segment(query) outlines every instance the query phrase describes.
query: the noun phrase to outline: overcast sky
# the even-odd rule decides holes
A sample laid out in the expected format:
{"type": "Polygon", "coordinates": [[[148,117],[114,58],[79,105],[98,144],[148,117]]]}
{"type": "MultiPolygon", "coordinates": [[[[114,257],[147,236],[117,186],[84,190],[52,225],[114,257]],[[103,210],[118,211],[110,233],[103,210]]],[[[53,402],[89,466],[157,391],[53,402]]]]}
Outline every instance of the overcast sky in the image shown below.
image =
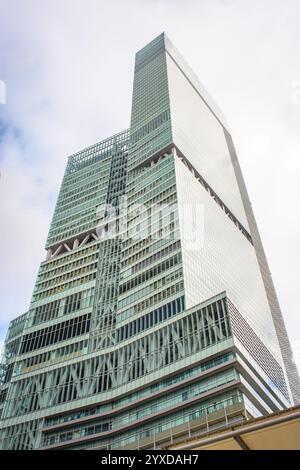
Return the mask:
{"type": "Polygon", "coordinates": [[[300,0],[151,0],[0,0],[0,79],[6,83],[6,105],[0,104],[0,215],[1,219],[0,246],[0,342],[4,339],[8,321],[27,310],[39,264],[45,258],[44,245],[67,156],[129,126],[134,58],[134,53],[164,30],[227,116],[269,261],[273,277],[299,368],[300,362],[299,269],[300,263],[300,180],[299,176],[300,122],[300,0]]]}

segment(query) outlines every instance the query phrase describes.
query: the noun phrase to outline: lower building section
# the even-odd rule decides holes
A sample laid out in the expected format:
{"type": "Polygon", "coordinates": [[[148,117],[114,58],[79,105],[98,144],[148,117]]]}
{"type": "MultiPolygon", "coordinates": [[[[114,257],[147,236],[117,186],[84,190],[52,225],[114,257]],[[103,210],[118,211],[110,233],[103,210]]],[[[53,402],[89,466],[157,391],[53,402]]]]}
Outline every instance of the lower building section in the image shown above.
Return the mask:
{"type": "Polygon", "coordinates": [[[291,408],[265,416],[253,419],[249,419],[239,423],[232,424],[226,428],[220,429],[207,428],[205,436],[200,433],[193,436],[190,433],[180,437],[167,446],[168,449],[179,451],[182,450],[300,450],[300,407],[296,406],[291,408]]]}
{"type": "MultiPolygon", "coordinates": [[[[115,346],[95,353],[85,353],[74,359],[34,369],[32,372],[15,367],[17,374],[13,374],[7,391],[2,414],[1,449],[118,449],[161,448],[172,443],[175,438],[217,426],[225,426],[286,408],[289,404],[284,374],[281,366],[256,335],[224,292],[190,309],[183,311],[176,307],[173,314],[157,316],[144,332],[122,335],[115,346]],[[244,341],[245,334],[249,341],[244,341]]],[[[18,360],[24,361],[25,348],[18,360]]],[[[127,319],[128,330],[132,323],[127,319]]]]}

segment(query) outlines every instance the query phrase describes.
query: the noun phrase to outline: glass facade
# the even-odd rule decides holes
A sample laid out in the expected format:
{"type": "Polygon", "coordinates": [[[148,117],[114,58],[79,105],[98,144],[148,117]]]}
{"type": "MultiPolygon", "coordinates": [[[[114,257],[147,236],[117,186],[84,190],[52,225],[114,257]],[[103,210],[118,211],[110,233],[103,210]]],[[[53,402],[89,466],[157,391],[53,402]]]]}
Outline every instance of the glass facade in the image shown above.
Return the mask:
{"type": "Polygon", "coordinates": [[[278,331],[285,331],[281,314],[274,306],[275,291],[266,273],[254,221],[247,205],[247,197],[224,116],[166,36],[162,34],[136,54],[130,128],[69,157],[46,244],[47,256],[40,267],[28,312],[13,321],[8,331],[0,377],[1,449],[93,449],[152,448],[172,440],[174,436],[207,430],[212,423],[225,426],[250,416],[257,416],[289,406],[297,397],[297,376],[293,373],[287,336],[284,347],[278,331]]]}

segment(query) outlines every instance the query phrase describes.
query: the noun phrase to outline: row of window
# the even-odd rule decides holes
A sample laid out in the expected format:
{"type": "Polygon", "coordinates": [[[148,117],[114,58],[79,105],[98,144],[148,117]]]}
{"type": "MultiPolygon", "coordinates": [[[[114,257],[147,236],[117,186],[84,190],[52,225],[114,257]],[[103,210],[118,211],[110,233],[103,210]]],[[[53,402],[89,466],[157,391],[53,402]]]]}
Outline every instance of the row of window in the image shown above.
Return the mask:
{"type": "Polygon", "coordinates": [[[281,366],[253,330],[248,323],[235,307],[229,299],[228,301],[232,324],[232,328],[235,335],[248,352],[254,357],[257,363],[272,381],[285,397],[285,398],[289,400],[289,396],[283,370],[281,366]]]}
{"type": "Polygon", "coordinates": [[[125,310],[121,313],[119,318],[123,320],[131,316],[147,309],[158,303],[162,302],[168,298],[184,290],[184,284],[183,280],[154,295],[147,298],[133,306],[125,310]]]}
{"type": "Polygon", "coordinates": [[[32,377],[15,381],[12,386],[11,395],[6,407],[5,417],[15,416],[51,406],[115,389],[153,372],[162,370],[170,364],[185,358],[188,362],[188,357],[221,341],[231,335],[228,315],[226,311],[226,304],[223,300],[218,302],[218,306],[211,308],[205,307],[191,312],[175,320],[145,336],[122,347],[116,348],[111,353],[107,352],[72,364],[56,368],[32,377]],[[34,380],[34,388],[28,388],[28,384],[34,380]],[[217,316],[217,321],[213,321],[215,311],[217,316]]]}
{"type": "Polygon", "coordinates": [[[83,290],[77,293],[71,295],[62,299],[56,300],[39,306],[34,308],[29,312],[28,319],[26,326],[28,328],[38,325],[45,322],[50,321],[60,316],[75,312],[81,308],[86,308],[91,306],[93,302],[94,296],[94,288],[91,289],[83,290]]]}
{"type": "MultiPolygon", "coordinates": [[[[65,263],[61,266],[57,268],[52,269],[48,269],[46,270],[47,265],[42,265],[44,269],[40,269],[40,271],[38,275],[38,280],[40,281],[60,274],[63,272],[71,270],[74,268],[91,263],[98,260],[98,254],[97,252],[89,256],[83,257],[81,257],[75,261],[67,263],[65,263]]],[[[80,252],[77,254],[80,255],[80,252]]]]}
{"type": "Polygon", "coordinates": [[[108,420],[107,422],[103,422],[95,425],[89,426],[85,426],[83,430],[79,428],[74,431],[69,431],[56,434],[50,434],[44,435],[43,439],[42,446],[46,446],[64,442],[86,436],[92,435],[96,433],[100,433],[108,431],[111,429],[111,424],[108,420]]]}
{"type": "Polygon", "coordinates": [[[120,156],[127,152],[127,144],[129,140],[128,135],[123,134],[122,138],[117,143],[115,139],[109,139],[106,144],[104,141],[97,145],[97,151],[95,152],[94,150],[81,152],[77,154],[72,156],[67,165],[66,172],[67,177],[72,174],[92,165],[97,167],[100,165],[94,165],[97,163],[112,155],[116,155],[120,156]]]}
{"type": "Polygon", "coordinates": [[[62,242],[62,241],[72,237],[75,236],[79,235],[80,233],[94,229],[96,225],[97,220],[95,217],[95,219],[90,222],[91,223],[87,223],[84,225],[78,225],[78,227],[71,230],[65,232],[61,232],[60,234],[56,236],[52,236],[52,235],[48,237],[47,241],[48,247],[50,244],[52,245],[57,242],[62,242]]]}
{"type": "Polygon", "coordinates": [[[65,235],[66,239],[68,234],[73,227],[86,226],[87,222],[96,222],[97,219],[96,214],[96,210],[98,206],[105,203],[107,191],[104,192],[95,194],[95,196],[88,201],[83,203],[77,204],[76,200],[74,200],[74,208],[69,210],[65,213],[58,212],[54,218],[51,224],[48,238],[52,237],[52,239],[56,235],[61,233],[65,235]]]}
{"type": "Polygon", "coordinates": [[[170,143],[170,137],[171,132],[166,133],[164,128],[163,130],[151,139],[150,139],[145,143],[139,146],[139,148],[135,149],[133,154],[128,162],[129,166],[129,170],[136,165],[141,164],[141,162],[145,160],[152,155],[170,143]]]}
{"type": "MultiPolygon", "coordinates": [[[[155,227],[147,228],[143,230],[136,227],[134,232],[128,234],[128,238],[129,242],[131,242],[137,239],[146,238],[151,234],[152,242],[160,239],[167,241],[171,241],[180,239],[180,232],[178,219],[174,222],[170,222],[166,224],[162,227],[158,229],[155,227]]],[[[125,243],[128,241],[126,239],[125,243]]]]}
{"type": "Polygon", "coordinates": [[[155,222],[162,218],[169,217],[169,219],[174,218],[175,214],[177,211],[177,207],[174,203],[174,205],[167,206],[168,203],[172,201],[176,202],[177,200],[176,186],[173,182],[167,189],[157,193],[152,197],[142,204],[137,206],[133,203],[133,211],[129,206],[128,217],[128,227],[130,227],[136,222],[140,223],[144,222],[149,221],[155,220],[155,222]],[[142,207],[143,213],[141,210],[142,207]]]}
{"type": "Polygon", "coordinates": [[[135,303],[141,298],[149,295],[155,291],[160,290],[166,285],[174,283],[178,279],[183,277],[183,272],[182,268],[179,269],[168,274],[164,276],[150,284],[143,287],[122,299],[118,303],[118,308],[122,308],[130,304],[135,303]]]}
{"type": "MultiPolygon", "coordinates": [[[[151,247],[147,246],[133,255],[125,259],[123,255],[122,258],[121,266],[123,269],[123,276],[124,274],[124,268],[125,268],[130,265],[131,265],[140,259],[146,257],[144,256],[148,256],[150,252],[150,248],[151,247]]],[[[126,273],[131,272],[131,270],[126,269],[125,271],[126,273]]],[[[156,247],[155,249],[152,249],[151,252],[155,252],[156,251],[156,247]]],[[[159,242],[158,247],[162,245],[159,242]]]]}
{"type": "MultiPolygon", "coordinates": [[[[159,222],[148,226],[146,223],[141,224],[137,224],[133,227],[127,233],[127,237],[123,241],[123,245],[125,248],[131,245],[137,241],[135,240],[146,240],[145,245],[150,244],[159,239],[168,240],[168,241],[180,238],[179,221],[176,219],[174,222],[168,214],[163,220],[163,224],[159,222]]],[[[170,198],[169,202],[174,202],[174,198],[177,195],[173,194],[170,198]]]]}
{"type": "Polygon", "coordinates": [[[102,413],[106,411],[120,407],[136,401],[146,396],[151,395],[165,388],[197,375],[203,372],[232,360],[235,356],[232,351],[221,356],[219,356],[203,363],[195,367],[187,369],[179,374],[163,379],[149,386],[130,394],[128,394],[123,398],[118,399],[107,404],[98,405],[92,408],[87,408],[69,413],[51,417],[45,419],[45,427],[47,427],[59,424],[102,413]]]}
{"type": "Polygon", "coordinates": [[[10,322],[7,336],[6,340],[9,340],[18,335],[22,333],[25,323],[27,315],[27,312],[23,314],[14,319],[10,322]]]}
{"type": "Polygon", "coordinates": [[[139,189],[134,186],[132,189],[128,190],[126,194],[127,194],[128,202],[129,204],[138,200],[138,198],[144,195],[150,190],[156,188],[170,176],[170,168],[166,167],[162,169],[165,171],[160,171],[159,174],[160,176],[157,177],[147,185],[146,186],[144,180],[143,182],[144,186],[139,189]]]}
{"type": "Polygon", "coordinates": [[[71,202],[60,207],[56,207],[56,211],[51,224],[51,228],[57,227],[59,224],[64,225],[69,224],[75,220],[78,213],[82,215],[90,213],[89,208],[93,208],[95,204],[90,201],[99,200],[104,200],[107,190],[106,186],[102,189],[99,189],[90,193],[89,195],[78,197],[74,196],[71,202]]]}
{"type": "Polygon", "coordinates": [[[90,197],[86,196],[82,201],[77,201],[76,196],[73,197],[73,202],[61,208],[56,208],[51,226],[60,222],[70,222],[75,219],[76,214],[90,213],[89,212],[95,205],[94,201],[99,201],[99,203],[105,200],[106,192],[106,188],[99,190],[94,192],[90,197]]]}
{"type": "Polygon", "coordinates": [[[133,133],[130,137],[130,143],[131,145],[135,143],[155,130],[164,123],[168,121],[170,118],[170,110],[168,109],[164,111],[159,115],[154,118],[149,122],[133,133]]]}
{"type": "MultiPolygon", "coordinates": [[[[148,254],[158,251],[162,246],[166,245],[170,241],[162,239],[154,239],[149,236],[137,242],[132,241],[132,245],[128,248],[122,251],[122,267],[125,267],[137,261],[148,254]]],[[[121,247],[124,248],[124,246],[121,247]]]]}
{"type": "Polygon", "coordinates": [[[90,177],[94,178],[97,173],[101,173],[103,167],[106,163],[110,163],[111,152],[106,152],[103,156],[101,165],[94,163],[98,163],[96,162],[90,163],[93,165],[91,169],[87,168],[79,173],[75,175],[69,172],[69,165],[73,165],[72,159],[68,162],[63,182],[63,187],[64,189],[73,185],[78,182],[82,183],[83,179],[85,180],[90,177]]]}
{"type": "Polygon", "coordinates": [[[97,262],[94,262],[94,263],[84,266],[80,268],[64,274],[53,278],[49,280],[37,282],[35,288],[35,292],[37,292],[45,289],[49,287],[54,286],[63,282],[82,275],[89,272],[93,271],[97,269],[97,262]]]}
{"type": "Polygon", "coordinates": [[[142,205],[133,205],[133,210],[129,210],[128,215],[128,221],[127,225],[129,227],[136,223],[141,224],[151,224],[152,227],[155,223],[164,221],[166,224],[166,217],[170,221],[174,221],[177,210],[176,197],[174,198],[176,194],[176,189],[174,185],[168,189],[168,190],[158,194],[156,197],[148,201],[142,205]],[[168,203],[174,200],[174,204],[170,204],[168,203]]]}
{"type": "Polygon", "coordinates": [[[83,161],[79,161],[75,163],[73,163],[73,168],[69,167],[66,168],[69,173],[74,172],[78,172],[84,169],[88,164],[88,166],[93,165],[112,155],[113,148],[111,147],[112,148],[101,152],[101,153],[89,158],[88,160],[83,161]]]}
{"type": "Polygon", "coordinates": [[[131,121],[133,128],[142,122],[146,120],[148,121],[150,116],[161,114],[161,110],[169,107],[168,91],[164,74],[161,69],[151,69],[151,76],[146,76],[143,72],[143,76],[139,76],[135,72],[132,109],[132,121],[131,121]],[[146,83],[148,78],[150,82],[146,83]],[[151,99],[148,98],[150,94],[151,99]]]}
{"type": "Polygon", "coordinates": [[[162,156],[159,165],[154,165],[147,167],[143,167],[133,171],[128,175],[127,189],[126,194],[130,202],[135,198],[135,195],[144,194],[148,188],[152,188],[155,187],[155,181],[159,182],[167,177],[171,174],[174,174],[174,165],[172,160],[166,156],[162,156]]]}
{"type": "Polygon", "coordinates": [[[175,392],[164,395],[160,398],[156,398],[151,404],[141,406],[121,414],[112,420],[112,428],[115,428],[126,425],[126,424],[153,414],[158,414],[171,407],[181,404],[190,399],[229,383],[237,379],[238,375],[234,368],[226,371],[216,374],[211,377],[202,380],[192,384],[175,392]]]}
{"type": "Polygon", "coordinates": [[[40,267],[40,272],[52,269],[55,267],[59,266],[63,267],[68,264],[73,262],[73,260],[76,260],[89,254],[97,252],[99,247],[99,243],[94,241],[93,244],[88,246],[84,245],[84,247],[80,247],[74,251],[70,252],[65,252],[62,256],[47,260],[42,263],[40,267]]]}
{"type": "Polygon", "coordinates": [[[148,190],[148,188],[144,188],[147,189],[145,194],[140,196],[139,198],[133,198],[131,202],[128,201],[128,205],[130,208],[132,204],[134,205],[138,204],[139,205],[148,205],[154,202],[155,201],[160,199],[159,196],[167,193],[167,189],[169,193],[173,187],[174,188],[176,184],[175,181],[175,176],[173,175],[168,175],[168,177],[165,177],[162,182],[153,189],[152,190],[148,190]]]}
{"type": "Polygon", "coordinates": [[[67,297],[65,301],[64,310],[63,314],[69,314],[74,312],[80,309],[81,305],[82,295],[82,291],[75,293],[70,296],[67,297]]]}
{"type": "Polygon", "coordinates": [[[177,240],[176,242],[170,245],[169,245],[161,250],[154,253],[154,254],[147,258],[141,261],[132,267],[132,273],[135,273],[164,257],[168,255],[174,251],[180,248],[181,242],[180,244],[180,240],[177,240]]]}
{"type": "Polygon", "coordinates": [[[10,359],[14,357],[18,354],[20,342],[21,340],[21,336],[18,337],[18,338],[11,340],[10,341],[5,343],[5,359],[10,359]]]}
{"type": "MultiPolygon", "coordinates": [[[[125,433],[120,437],[112,437],[110,441],[103,442],[104,446],[103,449],[116,449],[120,450],[125,446],[130,445],[130,449],[135,443],[136,447],[138,442],[141,443],[143,439],[147,439],[148,443],[151,436],[154,443],[154,436],[163,432],[166,436],[166,431],[181,426],[181,432],[182,430],[182,425],[186,424],[186,433],[188,428],[192,428],[194,420],[199,420],[199,418],[204,418],[208,415],[233,405],[242,401],[242,395],[239,390],[235,390],[227,394],[218,395],[218,396],[204,402],[198,403],[186,411],[182,410],[178,411],[170,416],[168,415],[160,419],[153,424],[146,426],[141,426],[132,431],[125,433]]],[[[93,448],[95,445],[97,449],[101,449],[99,442],[94,442],[88,447],[83,445],[72,448],[93,448]]]]}
{"type": "Polygon", "coordinates": [[[15,369],[15,375],[18,375],[30,372],[30,371],[56,363],[60,361],[69,359],[80,354],[83,354],[87,352],[88,340],[83,340],[85,341],[76,342],[54,350],[45,352],[34,356],[29,357],[17,363],[15,369]]]}
{"type": "Polygon", "coordinates": [[[70,189],[63,184],[60,191],[57,202],[59,203],[70,198],[82,193],[83,194],[87,191],[94,189],[94,188],[99,186],[99,184],[104,184],[99,181],[99,177],[95,178],[97,179],[91,179],[90,182],[83,181],[83,184],[77,186],[73,189],[70,189]]]}
{"type": "Polygon", "coordinates": [[[60,300],[55,300],[55,301],[47,303],[37,307],[34,311],[32,323],[32,326],[34,326],[44,322],[49,321],[57,317],[59,312],[60,300]]]}
{"type": "Polygon", "coordinates": [[[120,295],[124,294],[124,293],[137,287],[153,278],[170,269],[178,264],[182,261],[182,256],[180,251],[178,253],[158,264],[154,266],[150,269],[144,272],[124,283],[119,286],[119,291],[120,295]]]}
{"type": "Polygon", "coordinates": [[[90,330],[90,319],[91,315],[90,313],[66,321],[28,334],[23,336],[20,350],[20,354],[26,353],[63,341],[85,334],[90,330]]]}
{"type": "MultiPolygon", "coordinates": [[[[153,241],[152,237],[148,236],[143,239],[140,240],[135,243],[134,244],[132,240],[130,245],[130,241],[127,241],[127,244],[128,248],[124,249],[124,251],[122,251],[122,256],[123,258],[136,252],[140,251],[141,249],[145,249],[145,247],[149,248],[149,246],[153,241]]],[[[123,244],[123,249],[126,245],[124,244],[123,244]]]]}
{"type": "MultiPolygon", "coordinates": [[[[95,218],[95,204],[86,208],[81,208],[77,205],[75,200],[76,207],[76,211],[73,215],[67,216],[64,214],[60,214],[61,217],[57,220],[53,220],[50,227],[52,235],[58,232],[57,231],[63,227],[65,230],[75,225],[76,223],[81,225],[90,220],[95,218]]],[[[104,194],[98,195],[98,199],[104,199],[106,192],[104,194]]]]}
{"type": "Polygon", "coordinates": [[[33,299],[35,301],[40,300],[49,296],[62,292],[66,290],[92,281],[95,280],[96,276],[96,272],[95,272],[87,276],[84,276],[75,280],[66,283],[51,289],[38,293],[34,294],[33,299]]]}
{"type": "Polygon", "coordinates": [[[108,172],[106,172],[100,176],[96,180],[92,180],[91,182],[78,187],[77,188],[59,195],[56,207],[56,212],[61,212],[65,209],[64,205],[77,201],[79,202],[82,198],[94,193],[95,194],[104,191],[107,186],[107,181],[103,178],[108,176],[108,172]]]}
{"type": "Polygon", "coordinates": [[[185,300],[184,295],[152,311],[147,314],[142,316],[134,321],[123,326],[116,331],[116,337],[118,342],[122,341],[151,327],[181,312],[185,310],[185,300]]]}
{"type": "Polygon", "coordinates": [[[149,404],[140,406],[120,414],[106,421],[101,420],[92,424],[84,424],[78,425],[66,431],[58,431],[44,435],[43,445],[48,445],[63,442],[74,439],[119,428],[150,415],[156,415],[168,408],[174,407],[194,397],[231,382],[237,379],[238,375],[234,369],[222,372],[211,377],[189,385],[179,390],[156,399],[149,404]]]}
{"type": "MultiPolygon", "coordinates": [[[[92,205],[88,205],[88,207],[82,207],[82,210],[78,211],[76,206],[75,216],[72,221],[68,222],[67,218],[65,223],[65,221],[59,221],[50,225],[49,238],[52,237],[53,239],[56,234],[65,235],[64,238],[67,239],[68,235],[71,231],[72,228],[76,228],[81,227],[82,232],[87,225],[87,224],[96,223],[97,219],[96,214],[96,207],[105,201],[105,195],[92,201],[92,205]]],[[[60,239],[63,237],[61,235],[60,239]]]]}

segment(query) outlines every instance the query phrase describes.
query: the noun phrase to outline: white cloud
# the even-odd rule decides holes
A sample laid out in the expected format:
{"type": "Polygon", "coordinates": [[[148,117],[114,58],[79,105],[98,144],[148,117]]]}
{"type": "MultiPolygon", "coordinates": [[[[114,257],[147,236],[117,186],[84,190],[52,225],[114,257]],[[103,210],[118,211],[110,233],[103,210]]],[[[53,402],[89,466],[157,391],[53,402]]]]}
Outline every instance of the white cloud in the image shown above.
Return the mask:
{"type": "Polygon", "coordinates": [[[299,164],[300,106],[295,98],[295,85],[300,79],[300,66],[298,58],[300,3],[296,0],[287,0],[283,6],[280,0],[244,0],[205,0],[185,2],[161,0],[111,0],[71,0],[28,0],[24,2],[12,0],[1,3],[0,33],[2,65],[0,79],[6,83],[6,105],[0,107],[0,120],[14,126],[7,133],[0,132],[2,139],[0,153],[1,241],[0,245],[1,277],[0,307],[2,329],[10,318],[27,310],[39,262],[43,256],[42,244],[45,240],[67,155],[128,126],[133,73],[134,53],[164,29],[227,115],[266,250],[291,339],[297,342],[300,323],[298,312],[298,267],[300,263],[300,219],[298,204],[300,197],[299,164]]]}

